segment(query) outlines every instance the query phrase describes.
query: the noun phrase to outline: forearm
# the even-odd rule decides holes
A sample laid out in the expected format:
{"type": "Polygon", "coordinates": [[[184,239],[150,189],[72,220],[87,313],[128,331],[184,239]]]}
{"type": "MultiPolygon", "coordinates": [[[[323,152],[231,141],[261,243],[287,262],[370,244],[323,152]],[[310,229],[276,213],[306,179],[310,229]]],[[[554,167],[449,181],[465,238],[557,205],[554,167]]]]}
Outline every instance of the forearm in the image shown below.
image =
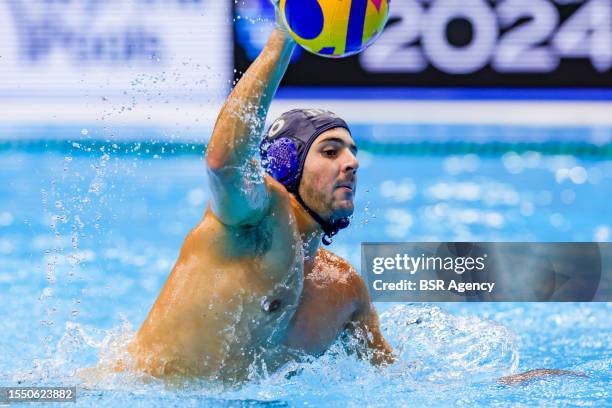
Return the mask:
{"type": "Polygon", "coordinates": [[[272,33],[262,52],[245,73],[233,90],[224,105],[218,117],[206,154],[207,162],[210,168],[215,169],[227,166],[238,166],[255,157],[257,149],[269,107],[273,97],[287,68],[295,43],[287,33],[277,28],[272,33]]]}
{"type": "Polygon", "coordinates": [[[373,307],[371,307],[368,317],[364,326],[368,347],[371,351],[371,356],[370,360],[372,364],[377,365],[391,364],[395,362],[395,357],[392,348],[384,338],[380,330],[380,326],[378,316],[373,307]]]}
{"type": "Polygon", "coordinates": [[[352,317],[352,323],[348,327],[350,332],[359,339],[363,340],[360,345],[365,348],[361,350],[357,349],[357,352],[360,358],[369,358],[370,362],[375,365],[381,365],[395,363],[395,358],[392,348],[384,338],[381,331],[378,316],[375,310],[371,304],[366,304],[352,317]]]}

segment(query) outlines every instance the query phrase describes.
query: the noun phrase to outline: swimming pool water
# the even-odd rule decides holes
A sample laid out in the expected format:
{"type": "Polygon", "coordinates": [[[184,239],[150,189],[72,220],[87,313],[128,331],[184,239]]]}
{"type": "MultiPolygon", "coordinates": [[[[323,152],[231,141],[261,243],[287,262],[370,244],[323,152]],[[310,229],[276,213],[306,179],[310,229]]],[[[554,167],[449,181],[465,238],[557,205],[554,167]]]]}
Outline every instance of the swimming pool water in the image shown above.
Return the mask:
{"type": "MultiPolygon", "coordinates": [[[[169,273],[186,232],[202,217],[208,194],[202,155],[145,157],[115,152],[111,144],[91,152],[44,152],[9,150],[0,152],[0,290],[2,305],[0,348],[0,385],[80,384],[75,370],[95,364],[99,353],[110,353],[139,327],[169,273]]],[[[400,356],[399,362],[387,368],[376,368],[345,354],[339,343],[320,358],[293,364],[276,373],[254,372],[254,380],[234,390],[197,381],[175,390],[155,381],[144,382],[125,374],[107,378],[91,390],[79,390],[78,406],[163,406],[182,405],[269,406],[306,405],[395,406],[562,405],[611,406],[610,387],[612,308],[609,303],[377,304],[383,332],[400,356]],[[589,374],[589,378],[563,377],[538,380],[521,387],[498,386],[495,379],[508,373],[542,367],[576,370],[589,374]]],[[[612,237],[612,210],[608,202],[612,191],[612,161],[566,156],[548,156],[533,152],[484,157],[474,155],[436,156],[374,155],[361,151],[356,210],[352,226],[339,235],[331,248],[359,268],[361,241],[610,241],[612,237]]]]}

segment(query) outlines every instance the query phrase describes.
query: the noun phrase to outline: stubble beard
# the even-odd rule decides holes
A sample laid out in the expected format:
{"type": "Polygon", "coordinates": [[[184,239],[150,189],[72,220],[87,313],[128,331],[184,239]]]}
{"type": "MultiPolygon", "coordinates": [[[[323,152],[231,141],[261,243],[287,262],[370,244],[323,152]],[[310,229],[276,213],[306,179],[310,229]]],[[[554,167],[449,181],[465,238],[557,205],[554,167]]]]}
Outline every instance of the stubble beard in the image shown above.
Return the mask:
{"type": "Polygon", "coordinates": [[[331,221],[333,216],[333,220],[348,217],[354,212],[354,205],[353,200],[345,199],[338,199],[334,196],[337,191],[333,191],[327,195],[320,189],[309,183],[302,180],[302,184],[300,188],[302,198],[308,207],[309,207],[325,220],[331,221]]]}

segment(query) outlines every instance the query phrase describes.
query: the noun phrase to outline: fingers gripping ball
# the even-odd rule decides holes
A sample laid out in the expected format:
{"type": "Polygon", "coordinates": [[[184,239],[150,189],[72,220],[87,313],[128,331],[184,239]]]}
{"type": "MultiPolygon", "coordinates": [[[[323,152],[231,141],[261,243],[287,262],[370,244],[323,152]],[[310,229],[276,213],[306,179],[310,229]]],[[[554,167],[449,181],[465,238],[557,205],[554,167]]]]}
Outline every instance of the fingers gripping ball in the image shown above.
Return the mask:
{"type": "Polygon", "coordinates": [[[353,55],[362,51],[374,42],[382,32],[384,28],[389,15],[389,0],[280,0],[280,9],[283,22],[291,35],[303,48],[315,54],[326,57],[337,58],[353,55]]]}

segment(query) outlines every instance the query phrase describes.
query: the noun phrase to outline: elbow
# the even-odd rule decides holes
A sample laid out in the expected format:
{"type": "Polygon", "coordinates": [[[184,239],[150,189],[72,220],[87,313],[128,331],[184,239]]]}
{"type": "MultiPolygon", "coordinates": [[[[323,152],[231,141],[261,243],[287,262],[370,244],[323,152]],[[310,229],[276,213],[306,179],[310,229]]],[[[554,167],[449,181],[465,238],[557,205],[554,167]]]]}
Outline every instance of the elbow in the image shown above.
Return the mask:
{"type": "Polygon", "coordinates": [[[210,154],[206,154],[206,163],[209,170],[214,171],[220,170],[220,169],[224,167],[224,161],[214,155],[210,154]]]}
{"type": "Polygon", "coordinates": [[[213,141],[210,141],[206,149],[205,158],[206,164],[208,169],[212,171],[217,171],[222,169],[227,166],[228,158],[228,153],[225,149],[221,148],[223,146],[214,143],[213,141]]]}
{"type": "Polygon", "coordinates": [[[238,163],[238,159],[235,155],[229,154],[222,152],[216,152],[208,151],[205,157],[207,167],[210,171],[217,172],[225,169],[237,167],[238,163]]]}

